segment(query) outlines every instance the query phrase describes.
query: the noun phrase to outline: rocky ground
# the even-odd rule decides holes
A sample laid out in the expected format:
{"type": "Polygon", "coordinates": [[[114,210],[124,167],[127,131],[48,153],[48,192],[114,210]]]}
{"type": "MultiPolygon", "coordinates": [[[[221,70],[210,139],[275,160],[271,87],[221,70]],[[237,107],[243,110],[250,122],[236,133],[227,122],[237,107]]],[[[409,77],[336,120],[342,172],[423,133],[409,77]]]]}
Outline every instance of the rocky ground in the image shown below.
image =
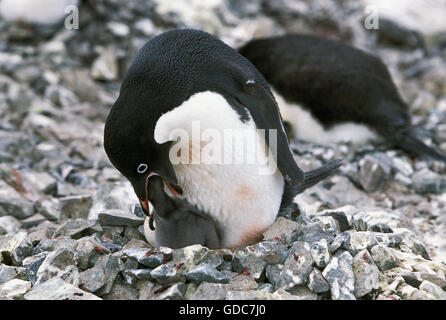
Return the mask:
{"type": "Polygon", "coordinates": [[[97,0],[83,2],[80,8],[79,30],[65,30],[62,25],[40,27],[0,20],[0,299],[393,299],[446,299],[446,167],[443,163],[411,158],[381,142],[356,148],[346,142],[339,145],[321,146],[295,140],[292,144],[299,165],[305,169],[316,168],[322,161],[342,157],[346,160],[339,174],[297,196],[295,210],[277,221],[264,235],[265,241],[238,251],[212,250],[196,245],[181,249],[153,248],[145,242],[141,232],[143,214],[129,184],[109,163],[102,146],[102,133],[105,117],[117,96],[121,79],[139,48],[154,35],[173,27],[195,27],[211,32],[232,46],[240,45],[252,37],[294,32],[312,32],[340,39],[381,56],[389,67],[420,128],[420,137],[446,151],[446,35],[433,28],[412,32],[393,18],[383,19],[379,30],[366,30],[362,27],[367,1],[294,1],[282,0],[144,1],[97,0]]]}

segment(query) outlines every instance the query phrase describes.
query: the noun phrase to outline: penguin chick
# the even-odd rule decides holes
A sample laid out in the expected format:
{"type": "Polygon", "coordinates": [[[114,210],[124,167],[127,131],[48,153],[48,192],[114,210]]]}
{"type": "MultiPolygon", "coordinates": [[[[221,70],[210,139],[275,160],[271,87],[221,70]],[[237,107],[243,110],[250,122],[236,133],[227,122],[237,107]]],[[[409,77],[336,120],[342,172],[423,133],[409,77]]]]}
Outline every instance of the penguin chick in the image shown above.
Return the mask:
{"type": "Polygon", "coordinates": [[[318,143],[338,142],[347,138],[356,144],[381,137],[407,152],[420,156],[427,156],[440,161],[446,161],[446,156],[419,140],[415,135],[408,107],[399,94],[388,70],[382,60],[363,51],[336,41],[313,35],[302,35],[295,34],[289,35],[251,40],[238,51],[254,64],[272,86],[285,101],[279,101],[282,114],[294,127],[297,138],[318,143]]]}

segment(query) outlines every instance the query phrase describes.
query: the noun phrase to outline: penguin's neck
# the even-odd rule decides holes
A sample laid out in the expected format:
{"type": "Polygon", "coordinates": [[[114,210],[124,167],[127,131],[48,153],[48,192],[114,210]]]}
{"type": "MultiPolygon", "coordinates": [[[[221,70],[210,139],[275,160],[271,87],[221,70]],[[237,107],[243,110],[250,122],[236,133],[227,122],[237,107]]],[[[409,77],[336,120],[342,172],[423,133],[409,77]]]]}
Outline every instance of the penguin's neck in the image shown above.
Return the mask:
{"type": "Polygon", "coordinates": [[[264,136],[257,131],[253,121],[242,122],[237,113],[221,95],[208,91],[195,94],[181,105],[160,117],[155,127],[155,141],[160,142],[172,140],[171,134],[175,129],[178,135],[186,134],[190,137],[188,141],[182,139],[171,148],[171,155],[179,158],[170,159],[180,184],[183,188],[185,199],[200,210],[214,219],[223,234],[223,247],[236,247],[250,242],[257,237],[274,222],[279,210],[284,190],[284,181],[279,171],[269,161],[264,146],[264,136]]]}

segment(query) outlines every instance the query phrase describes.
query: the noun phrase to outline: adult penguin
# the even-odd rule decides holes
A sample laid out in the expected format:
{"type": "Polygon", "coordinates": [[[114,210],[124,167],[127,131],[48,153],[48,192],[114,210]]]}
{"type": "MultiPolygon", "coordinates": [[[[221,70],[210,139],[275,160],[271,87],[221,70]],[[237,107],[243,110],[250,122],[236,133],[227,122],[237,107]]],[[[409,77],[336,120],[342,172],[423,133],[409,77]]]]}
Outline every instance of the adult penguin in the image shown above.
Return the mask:
{"type": "Polygon", "coordinates": [[[240,53],[253,63],[277,93],[276,97],[284,119],[292,125],[294,134],[301,139],[318,143],[338,142],[346,138],[357,144],[378,138],[383,138],[401,149],[419,156],[427,156],[440,161],[446,161],[446,156],[418,139],[411,124],[411,118],[408,107],[399,94],[388,70],[382,60],[361,50],[333,40],[313,35],[290,34],[288,35],[252,40],[239,49],[240,53]]]}
{"type": "Polygon", "coordinates": [[[186,203],[211,219],[218,230],[221,247],[234,248],[258,241],[262,232],[272,224],[280,211],[286,209],[291,203],[294,195],[333,173],[341,164],[341,160],[334,160],[315,170],[305,173],[299,168],[294,159],[277,105],[265,79],[251,63],[236,51],[207,33],[195,30],[182,29],[169,31],[153,38],[141,49],[124,78],[118,98],[107,117],[104,133],[104,148],[112,164],[131,182],[145,212],[149,214],[149,201],[153,206],[155,215],[162,219],[166,219],[186,203]],[[210,160],[200,158],[205,153],[210,160]]]}

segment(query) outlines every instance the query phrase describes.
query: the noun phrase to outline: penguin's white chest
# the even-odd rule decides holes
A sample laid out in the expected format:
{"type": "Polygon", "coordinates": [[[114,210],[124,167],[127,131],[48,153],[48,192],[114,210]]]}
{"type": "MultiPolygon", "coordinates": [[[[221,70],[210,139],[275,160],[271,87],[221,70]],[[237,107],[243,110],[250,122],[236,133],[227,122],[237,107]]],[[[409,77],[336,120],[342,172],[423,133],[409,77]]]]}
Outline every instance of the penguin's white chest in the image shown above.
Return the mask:
{"type": "Polygon", "coordinates": [[[170,141],[178,141],[171,149],[170,158],[178,179],[184,190],[184,196],[188,201],[213,218],[223,232],[223,247],[236,247],[255,238],[273,223],[279,211],[284,188],[284,181],[279,171],[268,157],[268,152],[265,151],[263,134],[257,131],[253,120],[243,123],[238,115],[221,95],[213,92],[202,92],[194,95],[180,106],[160,117],[155,128],[155,140],[159,143],[170,141]]]}

